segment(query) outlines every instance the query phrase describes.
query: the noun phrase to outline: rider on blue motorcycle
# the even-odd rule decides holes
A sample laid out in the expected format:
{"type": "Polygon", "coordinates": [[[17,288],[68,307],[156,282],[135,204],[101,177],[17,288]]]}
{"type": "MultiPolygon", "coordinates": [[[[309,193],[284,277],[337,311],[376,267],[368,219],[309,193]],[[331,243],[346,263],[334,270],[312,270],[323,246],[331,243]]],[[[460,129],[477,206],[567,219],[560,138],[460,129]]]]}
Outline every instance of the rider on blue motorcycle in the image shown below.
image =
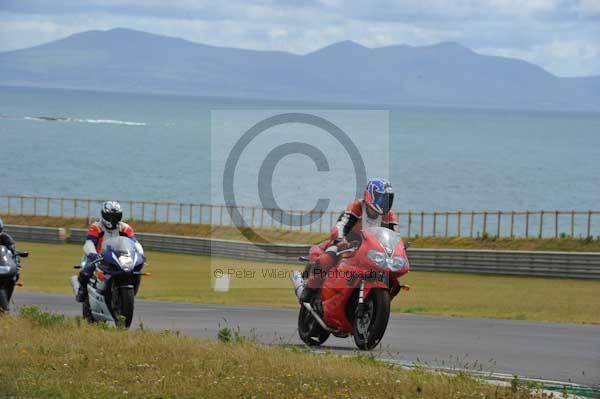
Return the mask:
{"type": "Polygon", "coordinates": [[[83,249],[86,256],[86,263],[78,275],[79,289],[76,296],[77,302],[84,302],[87,294],[87,284],[93,273],[95,266],[95,261],[101,258],[102,246],[104,240],[109,238],[122,236],[127,237],[133,240],[139,253],[144,254],[142,246],[137,241],[133,229],[127,224],[121,221],[123,214],[121,205],[116,201],[107,201],[102,204],[101,211],[101,219],[93,223],[89,226],[85,243],[83,249]]]}

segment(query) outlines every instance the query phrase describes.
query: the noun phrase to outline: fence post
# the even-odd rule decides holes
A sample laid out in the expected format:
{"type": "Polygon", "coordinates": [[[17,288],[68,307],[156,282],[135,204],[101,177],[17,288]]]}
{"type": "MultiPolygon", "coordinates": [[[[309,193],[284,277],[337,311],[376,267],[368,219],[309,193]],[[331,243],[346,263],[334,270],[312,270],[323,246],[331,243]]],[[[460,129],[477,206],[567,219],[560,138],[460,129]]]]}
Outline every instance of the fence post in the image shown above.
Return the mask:
{"type": "Polygon", "coordinates": [[[11,212],[11,197],[9,196],[7,196],[7,212],[10,216],[11,212]]]}
{"type": "Polygon", "coordinates": [[[437,212],[433,212],[433,229],[432,236],[435,237],[436,235],[437,216],[437,212]]]}
{"type": "Polygon", "coordinates": [[[448,235],[449,213],[449,212],[445,212],[445,229],[444,236],[446,239],[448,235]]]}
{"type": "Polygon", "coordinates": [[[251,217],[251,222],[250,226],[253,227],[254,227],[255,213],[256,209],[257,208],[253,206],[252,208],[251,217]]]}
{"type": "Polygon", "coordinates": [[[496,237],[500,238],[501,228],[501,220],[502,212],[500,211],[498,211],[497,220],[497,232],[496,237]]]}
{"type": "Polygon", "coordinates": [[[145,221],[145,202],[142,202],[142,216],[141,220],[144,221],[145,221]]]}
{"type": "Polygon", "coordinates": [[[36,216],[37,216],[37,197],[34,197],[34,204],[33,215],[36,216]]]}
{"type": "Polygon", "coordinates": [[[514,239],[514,225],[515,211],[512,211],[511,214],[510,235],[511,240],[513,237],[514,239]]]}
{"type": "Polygon", "coordinates": [[[76,198],[74,201],[74,217],[77,218],[77,211],[78,205],[78,201],[76,198]]]}
{"type": "Polygon", "coordinates": [[[23,202],[24,202],[23,196],[18,197],[20,198],[20,216],[24,215],[23,214],[23,204],[24,206],[23,202]]]}
{"type": "Polygon", "coordinates": [[[470,223],[470,235],[471,239],[473,237],[474,229],[474,221],[475,211],[471,212],[470,223]]]}
{"type": "Polygon", "coordinates": [[[574,238],[574,234],[575,218],[575,212],[573,209],[571,212],[571,238],[574,238]]]}
{"type": "Polygon", "coordinates": [[[526,222],[525,237],[528,238],[529,238],[529,218],[530,212],[528,211],[526,211],[526,222]]]}
{"type": "Polygon", "coordinates": [[[540,211],[540,219],[539,230],[539,234],[538,236],[541,240],[543,233],[543,224],[544,210],[540,211]]]}
{"type": "Polygon", "coordinates": [[[64,198],[60,198],[60,217],[63,218],[64,216],[64,198]]]}
{"type": "Polygon", "coordinates": [[[264,210],[265,212],[264,208],[260,208],[260,228],[262,229],[264,225],[264,210]]]}
{"type": "Polygon", "coordinates": [[[213,209],[213,205],[209,205],[209,221],[208,219],[209,225],[212,225],[213,209]]]}
{"type": "Polygon", "coordinates": [[[408,224],[407,237],[409,238],[411,237],[411,233],[412,217],[412,213],[410,210],[408,213],[408,224]]]}
{"type": "Polygon", "coordinates": [[[421,212],[420,215],[420,237],[423,237],[424,233],[424,212],[421,212]]]}
{"type": "Polygon", "coordinates": [[[461,225],[462,213],[463,212],[459,211],[457,213],[457,236],[460,237],[461,237],[461,225]]]}
{"type": "Polygon", "coordinates": [[[50,199],[48,196],[47,201],[47,209],[46,216],[50,216],[50,199]]]}
{"type": "Polygon", "coordinates": [[[129,203],[129,211],[130,219],[133,220],[134,220],[133,203],[133,201],[128,201],[129,203]]]}
{"type": "Polygon", "coordinates": [[[487,234],[487,220],[488,212],[486,211],[484,211],[483,218],[483,234],[487,234]]]}
{"type": "MultiPolygon", "coordinates": [[[[189,224],[192,224],[193,222],[193,204],[190,203],[189,206],[189,224]]],[[[200,225],[202,221],[202,207],[200,210],[200,225]]]]}
{"type": "Polygon", "coordinates": [[[324,211],[320,211],[319,224],[319,233],[322,233],[322,223],[325,212],[324,211]]]}
{"type": "Polygon", "coordinates": [[[588,210],[587,227],[587,236],[585,237],[591,237],[591,225],[592,211],[590,210],[588,210]]]}
{"type": "Polygon", "coordinates": [[[91,200],[88,199],[87,202],[87,218],[91,217],[90,216],[91,210],[91,200]]]}
{"type": "Polygon", "coordinates": [[[558,238],[559,233],[558,232],[558,221],[559,211],[555,211],[555,238],[558,238]]]}

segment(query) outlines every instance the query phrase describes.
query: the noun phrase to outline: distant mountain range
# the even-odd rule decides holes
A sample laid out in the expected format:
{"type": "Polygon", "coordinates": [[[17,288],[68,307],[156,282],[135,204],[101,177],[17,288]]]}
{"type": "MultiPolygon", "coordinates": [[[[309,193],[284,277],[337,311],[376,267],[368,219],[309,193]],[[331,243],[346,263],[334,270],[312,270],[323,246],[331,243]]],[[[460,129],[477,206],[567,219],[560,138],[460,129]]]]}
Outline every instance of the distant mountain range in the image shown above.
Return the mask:
{"type": "Polygon", "coordinates": [[[398,45],[370,49],[350,41],[336,43],[306,55],[275,51],[259,51],[209,46],[179,39],[126,29],[118,28],[106,31],[87,31],[32,48],[0,53],[0,85],[8,85],[177,94],[263,99],[315,101],[380,104],[409,104],[472,107],[493,107],[519,109],[600,110],[600,77],[559,78],[537,66],[521,60],[478,54],[456,42],[417,47],[398,45]]]}

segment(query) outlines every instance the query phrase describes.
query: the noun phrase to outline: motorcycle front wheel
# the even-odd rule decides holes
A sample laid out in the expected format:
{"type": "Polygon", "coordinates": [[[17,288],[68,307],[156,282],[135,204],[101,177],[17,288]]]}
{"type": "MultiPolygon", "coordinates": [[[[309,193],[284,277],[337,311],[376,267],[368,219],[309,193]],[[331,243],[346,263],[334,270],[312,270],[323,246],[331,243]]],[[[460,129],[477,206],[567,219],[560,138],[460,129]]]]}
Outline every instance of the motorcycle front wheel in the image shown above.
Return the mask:
{"type": "Polygon", "coordinates": [[[298,320],[298,327],[299,335],[302,341],[309,346],[318,346],[323,344],[330,336],[330,332],[324,329],[319,323],[305,307],[301,305],[298,320]]]}
{"type": "Polygon", "coordinates": [[[376,288],[371,290],[362,307],[357,310],[356,316],[353,322],[353,336],[356,346],[362,350],[370,350],[376,347],[381,340],[385,332],[389,320],[391,299],[388,290],[376,288]]]}
{"type": "MultiPolygon", "coordinates": [[[[129,328],[132,322],[133,318],[134,308],[134,304],[135,296],[133,287],[117,287],[116,292],[113,292],[113,295],[117,294],[117,298],[112,297],[118,301],[113,307],[114,313],[114,318],[117,324],[123,323],[124,327],[129,328]]],[[[115,302],[113,299],[113,303],[115,302]]]]}

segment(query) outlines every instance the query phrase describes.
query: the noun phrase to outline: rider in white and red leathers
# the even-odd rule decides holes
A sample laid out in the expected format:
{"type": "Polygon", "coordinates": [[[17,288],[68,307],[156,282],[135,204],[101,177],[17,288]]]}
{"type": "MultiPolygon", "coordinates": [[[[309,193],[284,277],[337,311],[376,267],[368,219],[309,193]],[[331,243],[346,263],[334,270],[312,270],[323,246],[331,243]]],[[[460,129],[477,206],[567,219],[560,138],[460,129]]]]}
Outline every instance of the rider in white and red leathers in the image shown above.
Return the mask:
{"type": "Polygon", "coordinates": [[[87,292],[87,284],[94,270],[95,266],[94,262],[101,257],[102,247],[104,240],[109,238],[122,236],[130,238],[134,241],[137,249],[140,254],[144,254],[143,249],[135,237],[134,230],[127,224],[122,221],[122,209],[119,203],[115,201],[108,201],[103,203],[101,213],[101,220],[93,223],[89,226],[85,243],[83,248],[86,258],[86,263],[79,274],[78,279],[80,284],[76,299],[80,302],[84,302],[87,292]]]}

